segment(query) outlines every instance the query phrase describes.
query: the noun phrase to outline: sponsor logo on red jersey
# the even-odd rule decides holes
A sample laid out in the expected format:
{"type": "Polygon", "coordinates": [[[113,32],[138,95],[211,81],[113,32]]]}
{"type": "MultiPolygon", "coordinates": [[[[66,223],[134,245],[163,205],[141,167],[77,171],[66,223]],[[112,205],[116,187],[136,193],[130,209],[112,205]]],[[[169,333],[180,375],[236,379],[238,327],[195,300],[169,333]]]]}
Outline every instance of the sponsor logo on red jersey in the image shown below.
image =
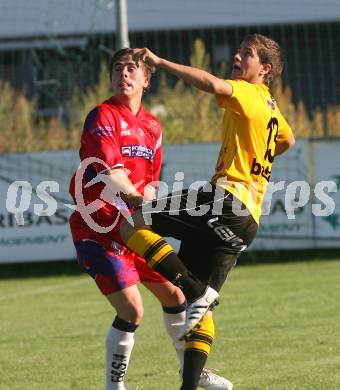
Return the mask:
{"type": "Polygon", "coordinates": [[[146,146],[142,145],[124,145],[126,146],[122,146],[121,151],[123,157],[140,157],[145,159],[149,161],[152,161],[154,153],[154,151],[150,148],[146,146]]]}

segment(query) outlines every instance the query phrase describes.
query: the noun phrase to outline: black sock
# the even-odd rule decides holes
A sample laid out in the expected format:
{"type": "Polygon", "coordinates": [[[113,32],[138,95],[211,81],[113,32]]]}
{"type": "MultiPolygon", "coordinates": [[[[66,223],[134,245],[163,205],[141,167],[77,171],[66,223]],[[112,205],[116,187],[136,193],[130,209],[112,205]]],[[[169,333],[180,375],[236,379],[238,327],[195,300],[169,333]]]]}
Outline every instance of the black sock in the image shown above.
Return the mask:
{"type": "Polygon", "coordinates": [[[207,354],[200,351],[187,350],[189,351],[185,351],[184,358],[183,377],[183,381],[180,390],[196,390],[197,388],[201,373],[207,359],[207,354]]]}
{"type": "Polygon", "coordinates": [[[199,297],[205,292],[206,286],[194,275],[185,267],[174,252],[171,252],[163,259],[161,263],[157,264],[154,269],[168,279],[172,283],[180,288],[183,292],[189,304],[199,297]]]}
{"type": "Polygon", "coordinates": [[[186,342],[186,347],[184,356],[183,379],[181,390],[194,390],[197,388],[201,373],[211,349],[214,338],[214,322],[212,317],[208,315],[205,315],[202,320],[199,328],[192,332],[186,342]]]}
{"type": "Polygon", "coordinates": [[[132,250],[144,257],[150,267],[158,272],[175,285],[182,289],[183,292],[189,303],[190,303],[198,298],[204,293],[206,286],[196,277],[191,273],[188,270],[180,260],[173,250],[173,249],[162,237],[148,229],[140,229],[135,231],[126,244],[132,250]]]}

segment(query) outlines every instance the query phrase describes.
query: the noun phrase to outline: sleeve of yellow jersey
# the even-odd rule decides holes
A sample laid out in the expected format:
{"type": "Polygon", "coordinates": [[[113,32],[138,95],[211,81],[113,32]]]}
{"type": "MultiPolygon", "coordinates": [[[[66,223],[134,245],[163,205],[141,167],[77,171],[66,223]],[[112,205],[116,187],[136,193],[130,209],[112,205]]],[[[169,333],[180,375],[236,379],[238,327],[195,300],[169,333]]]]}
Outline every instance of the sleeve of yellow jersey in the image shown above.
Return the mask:
{"type": "Polygon", "coordinates": [[[254,102],[257,98],[257,92],[253,85],[245,81],[239,80],[225,80],[233,87],[233,92],[230,97],[226,96],[217,95],[216,97],[218,105],[223,108],[228,108],[235,112],[239,113],[247,117],[251,117],[255,114],[256,106],[254,102]]]}

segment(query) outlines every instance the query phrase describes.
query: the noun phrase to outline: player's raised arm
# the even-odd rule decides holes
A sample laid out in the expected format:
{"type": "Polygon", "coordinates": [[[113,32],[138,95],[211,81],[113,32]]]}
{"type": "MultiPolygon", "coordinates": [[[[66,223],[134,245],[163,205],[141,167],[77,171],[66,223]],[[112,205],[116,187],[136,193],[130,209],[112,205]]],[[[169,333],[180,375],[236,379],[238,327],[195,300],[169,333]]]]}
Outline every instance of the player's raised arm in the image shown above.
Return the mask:
{"type": "Polygon", "coordinates": [[[295,145],[295,138],[293,134],[289,137],[289,138],[280,142],[276,143],[275,152],[275,156],[280,155],[287,151],[295,145]]]}
{"type": "Polygon", "coordinates": [[[275,151],[275,156],[281,155],[287,151],[295,145],[295,138],[290,127],[280,112],[278,114],[279,127],[277,136],[275,138],[275,144],[276,142],[275,151]]]}
{"type": "Polygon", "coordinates": [[[231,96],[233,91],[232,86],[228,82],[213,75],[208,72],[201,69],[175,63],[159,57],[148,49],[144,48],[137,52],[136,56],[142,56],[144,60],[151,65],[156,66],[157,68],[165,70],[173,74],[177,77],[183,79],[187,83],[197,88],[206,92],[224,96],[231,96]]]}

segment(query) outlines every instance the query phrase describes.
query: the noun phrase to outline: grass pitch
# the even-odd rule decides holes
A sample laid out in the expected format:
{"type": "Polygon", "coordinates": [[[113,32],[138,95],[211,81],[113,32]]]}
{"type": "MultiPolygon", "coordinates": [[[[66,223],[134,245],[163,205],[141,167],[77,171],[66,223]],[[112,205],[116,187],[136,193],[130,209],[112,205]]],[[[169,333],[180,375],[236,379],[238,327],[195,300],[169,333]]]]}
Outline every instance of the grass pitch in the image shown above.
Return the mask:
{"type": "MultiPolygon", "coordinates": [[[[340,261],[311,261],[279,264],[240,266],[233,270],[222,292],[221,304],[216,310],[216,340],[207,366],[216,368],[233,382],[236,390],[315,390],[340,390],[340,261]]],[[[57,275],[34,276],[12,275],[0,279],[0,390],[95,390],[104,389],[104,346],[106,333],[115,313],[102,297],[89,277],[74,271],[57,275]]],[[[179,386],[176,355],[163,328],[160,306],[149,293],[142,289],[145,305],[145,317],[136,334],[136,343],[126,380],[127,390],[177,390],[179,386]]]]}

